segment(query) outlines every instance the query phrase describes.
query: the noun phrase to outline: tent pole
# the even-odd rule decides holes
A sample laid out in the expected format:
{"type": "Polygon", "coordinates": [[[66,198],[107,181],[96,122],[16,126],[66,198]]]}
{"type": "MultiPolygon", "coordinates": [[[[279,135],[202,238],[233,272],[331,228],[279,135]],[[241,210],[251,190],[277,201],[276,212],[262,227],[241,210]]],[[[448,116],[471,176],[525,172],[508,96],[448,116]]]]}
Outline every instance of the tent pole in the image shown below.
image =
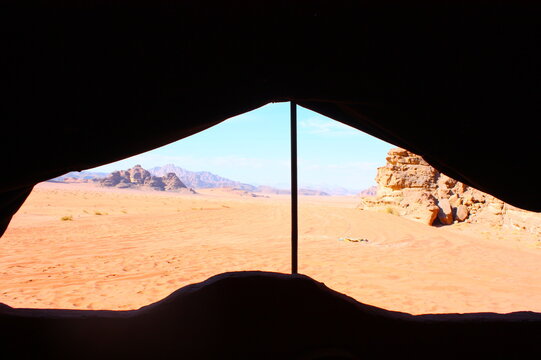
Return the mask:
{"type": "Polygon", "coordinates": [[[297,165],[297,112],[296,103],[292,102],[290,104],[290,111],[291,129],[290,133],[291,139],[291,217],[291,269],[292,274],[298,274],[298,188],[297,165]]]}

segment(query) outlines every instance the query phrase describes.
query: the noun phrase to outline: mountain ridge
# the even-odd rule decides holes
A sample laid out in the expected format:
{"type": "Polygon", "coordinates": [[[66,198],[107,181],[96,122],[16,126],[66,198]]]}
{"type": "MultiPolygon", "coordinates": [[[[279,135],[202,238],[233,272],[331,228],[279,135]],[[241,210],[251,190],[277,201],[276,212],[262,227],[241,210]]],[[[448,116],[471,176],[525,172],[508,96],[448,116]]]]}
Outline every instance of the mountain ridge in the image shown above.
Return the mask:
{"type": "Polygon", "coordinates": [[[190,171],[172,164],[167,164],[163,166],[159,166],[148,169],[149,172],[154,176],[163,176],[169,173],[173,173],[187,186],[193,188],[211,188],[230,187],[237,188],[241,190],[253,191],[257,189],[255,186],[226,178],[220,176],[207,171],[200,171],[198,172],[190,171]]]}
{"type": "MultiPolygon", "coordinates": [[[[175,174],[183,184],[192,189],[227,188],[234,188],[240,190],[265,194],[285,195],[289,195],[291,192],[288,185],[279,186],[263,185],[253,185],[230,179],[223,177],[208,171],[191,171],[180,167],[174,164],[165,164],[167,165],[151,167],[147,170],[153,177],[164,177],[171,173],[175,174]]],[[[113,173],[89,171],[83,171],[79,172],[73,171],[48,181],[53,182],[100,182],[109,176],[113,173]]],[[[358,194],[358,191],[354,191],[337,186],[330,186],[306,185],[299,188],[299,195],[316,196],[345,195],[358,194]]]]}

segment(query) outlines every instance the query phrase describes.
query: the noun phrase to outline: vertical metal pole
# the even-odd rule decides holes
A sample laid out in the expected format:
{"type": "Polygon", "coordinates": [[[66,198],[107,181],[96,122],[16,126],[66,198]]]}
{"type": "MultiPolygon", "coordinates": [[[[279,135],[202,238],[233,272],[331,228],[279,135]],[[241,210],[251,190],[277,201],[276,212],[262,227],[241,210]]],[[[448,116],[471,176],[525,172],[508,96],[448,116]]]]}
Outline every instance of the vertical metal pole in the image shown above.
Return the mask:
{"type": "Polygon", "coordinates": [[[297,165],[297,111],[295,102],[291,102],[290,105],[291,129],[290,133],[291,139],[291,257],[292,274],[298,274],[298,188],[297,165]]]}

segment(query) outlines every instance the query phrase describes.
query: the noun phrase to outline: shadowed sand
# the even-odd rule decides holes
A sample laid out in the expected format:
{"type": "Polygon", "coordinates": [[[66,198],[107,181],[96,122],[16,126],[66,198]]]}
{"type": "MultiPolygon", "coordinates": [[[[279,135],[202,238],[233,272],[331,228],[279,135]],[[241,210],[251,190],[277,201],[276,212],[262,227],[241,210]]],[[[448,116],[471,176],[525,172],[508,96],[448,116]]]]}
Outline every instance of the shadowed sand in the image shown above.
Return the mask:
{"type": "MultiPolygon", "coordinates": [[[[244,270],[289,272],[290,209],[288,196],[247,197],[224,190],[200,190],[197,196],[151,191],[107,189],[88,184],[65,184],[43,183],[38,185],[15,217],[0,242],[0,301],[13,307],[118,310],[136,309],[165,297],[182,286],[202,281],[220,272],[244,270]]],[[[299,271],[366,304],[413,314],[486,311],[503,313],[527,310],[541,312],[541,252],[533,235],[501,230],[481,225],[461,224],[438,228],[430,227],[388,214],[356,210],[356,197],[301,197],[299,213],[300,240],[299,271]],[[368,239],[357,243],[338,240],[346,237],[368,239]]]]}

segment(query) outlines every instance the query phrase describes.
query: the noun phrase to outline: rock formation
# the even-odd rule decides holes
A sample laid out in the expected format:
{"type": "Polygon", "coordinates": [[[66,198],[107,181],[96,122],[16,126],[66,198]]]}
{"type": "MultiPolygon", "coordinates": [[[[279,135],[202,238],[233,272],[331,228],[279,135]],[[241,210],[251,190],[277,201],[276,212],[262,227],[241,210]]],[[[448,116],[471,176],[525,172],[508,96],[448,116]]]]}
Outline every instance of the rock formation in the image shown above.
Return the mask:
{"type": "Polygon", "coordinates": [[[186,188],[186,185],[182,183],[182,181],[173,173],[169,173],[162,178],[162,182],[164,183],[164,189],[169,191],[171,190],[175,190],[181,188],[186,188]]]}
{"type": "Polygon", "coordinates": [[[431,225],[438,216],[439,209],[437,205],[438,201],[434,194],[437,189],[438,172],[419,156],[410,153],[405,150],[396,148],[389,151],[386,166],[378,168],[376,179],[377,185],[376,195],[362,198],[361,208],[374,208],[402,216],[431,225]]]}
{"type": "Polygon", "coordinates": [[[113,172],[99,182],[102,186],[122,188],[149,188],[161,191],[171,191],[188,190],[189,192],[196,193],[192,189],[188,189],[184,183],[173,173],[169,173],[162,177],[150,175],[152,174],[139,165],[135,165],[133,168],[126,170],[122,170],[113,172]]]}
{"type": "Polygon", "coordinates": [[[466,185],[441,173],[427,163],[422,157],[400,148],[394,148],[389,151],[386,166],[378,168],[376,179],[377,184],[377,191],[375,196],[364,197],[359,207],[363,209],[379,209],[430,225],[437,223],[447,225],[456,222],[480,222],[512,228],[525,230],[541,236],[541,214],[522,210],[505,203],[497,198],[466,185]]]}

